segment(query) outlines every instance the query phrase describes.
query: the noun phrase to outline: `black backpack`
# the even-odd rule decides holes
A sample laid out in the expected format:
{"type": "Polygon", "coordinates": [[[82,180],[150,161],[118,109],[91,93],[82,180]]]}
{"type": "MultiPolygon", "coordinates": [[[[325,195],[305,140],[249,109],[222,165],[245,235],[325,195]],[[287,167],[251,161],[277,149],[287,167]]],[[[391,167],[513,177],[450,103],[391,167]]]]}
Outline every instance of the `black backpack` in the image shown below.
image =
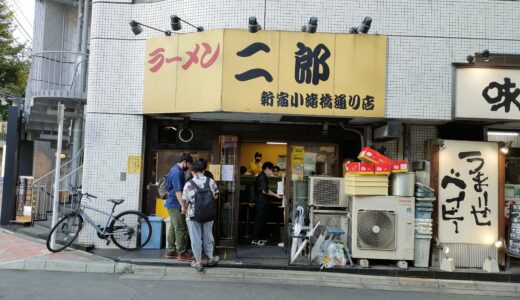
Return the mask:
{"type": "Polygon", "coordinates": [[[212,191],[210,187],[210,179],[208,176],[203,187],[201,188],[195,183],[193,179],[189,181],[195,190],[194,211],[194,220],[200,223],[203,223],[215,220],[217,212],[214,196],[212,191]]]}

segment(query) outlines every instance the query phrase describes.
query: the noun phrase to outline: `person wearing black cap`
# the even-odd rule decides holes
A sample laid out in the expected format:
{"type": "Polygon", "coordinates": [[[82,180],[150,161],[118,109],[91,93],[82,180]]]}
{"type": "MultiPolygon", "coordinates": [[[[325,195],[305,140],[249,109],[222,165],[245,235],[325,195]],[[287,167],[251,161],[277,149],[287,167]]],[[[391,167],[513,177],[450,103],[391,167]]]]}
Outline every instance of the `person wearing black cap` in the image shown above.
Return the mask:
{"type": "Polygon", "coordinates": [[[254,161],[250,163],[249,167],[249,171],[252,175],[256,175],[261,173],[262,171],[262,162],[261,164],[262,157],[262,153],[258,152],[256,152],[254,156],[254,161]]]}

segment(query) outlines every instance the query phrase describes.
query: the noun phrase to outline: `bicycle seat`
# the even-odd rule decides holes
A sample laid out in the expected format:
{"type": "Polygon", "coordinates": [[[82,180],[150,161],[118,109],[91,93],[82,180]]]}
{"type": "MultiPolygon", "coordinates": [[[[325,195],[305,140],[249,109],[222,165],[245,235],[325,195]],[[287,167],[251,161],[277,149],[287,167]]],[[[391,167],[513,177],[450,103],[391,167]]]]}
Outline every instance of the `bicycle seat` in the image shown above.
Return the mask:
{"type": "Polygon", "coordinates": [[[110,200],[106,200],[113,203],[117,205],[118,205],[124,202],[126,200],[122,199],[108,199],[110,200]]]}

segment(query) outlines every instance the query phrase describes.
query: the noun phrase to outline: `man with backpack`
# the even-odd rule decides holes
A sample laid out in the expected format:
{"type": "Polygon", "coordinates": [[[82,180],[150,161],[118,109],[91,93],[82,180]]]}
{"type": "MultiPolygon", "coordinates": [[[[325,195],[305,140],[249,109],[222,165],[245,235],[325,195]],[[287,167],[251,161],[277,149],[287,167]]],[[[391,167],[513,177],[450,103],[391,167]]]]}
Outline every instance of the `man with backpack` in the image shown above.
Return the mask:
{"type": "Polygon", "coordinates": [[[191,167],[193,178],[187,182],[184,188],[182,196],[183,201],[187,203],[186,220],[190,237],[192,250],[195,259],[192,263],[192,267],[199,271],[203,271],[202,256],[202,250],[207,255],[208,259],[207,266],[215,266],[219,261],[219,257],[214,255],[214,239],[212,229],[214,220],[216,217],[216,200],[218,196],[218,188],[214,180],[204,175],[204,162],[196,161],[191,167]]]}
{"type": "Polygon", "coordinates": [[[165,257],[188,261],[193,260],[193,256],[188,253],[187,248],[187,226],[184,216],[186,209],[186,205],[182,198],[182,192],[185,185],[185,176],[184,172],[188,170],[193,162],[193,158],[188,154],[182,154],[177,163],[172,168],[168,174],[166,179],[166,183],[168,194],[164,207],[167,208],[170,219],[170,225],[168,235],[168,243],[165,257]]]}

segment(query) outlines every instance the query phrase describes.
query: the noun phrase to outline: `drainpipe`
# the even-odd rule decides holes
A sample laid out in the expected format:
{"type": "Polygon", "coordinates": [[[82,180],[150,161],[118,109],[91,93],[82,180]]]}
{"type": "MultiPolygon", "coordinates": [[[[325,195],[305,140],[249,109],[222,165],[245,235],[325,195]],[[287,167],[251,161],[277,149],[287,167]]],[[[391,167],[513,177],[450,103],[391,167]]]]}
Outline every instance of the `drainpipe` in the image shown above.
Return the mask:
{"type": "MultiPolygon", "coordinates": [[[[80,57],[79,92],[86,92],[86,78],[87,66],[85,60],[86,59],[87,47],[89,8],[90,0],[84,0],[84,12],[81,11],[83,1],[79,0],[78,7],[78,19],[77,30],[78,34],[77,47],[77,52],[80,52],[85,55],[80,57]]],[[[73,160],[71,163],[71,167],[72,171],[76,170],[79,166],[79,158],[78,156],[82,141],[82,126],[83,122],[82,118],[77,118],[73,120],[72,139],[72,150],[71,157],[73,160]]],[[[77,175],[72,175],[71,182],[72,186],[77,187],[79,184],[77,175]]]]}
{"type": "MultiPolygon", "coordinates": [[[[59,192],[60,173],[61,161],[62,145],[63,133],[64,111],[64,105],[60,102],[58,105],[57,117],[59,126],[58,127],[58,135],[56,155],[55,170],[54,183],[53,200],[53,204],[52,227],[53,229],[58,221],[59,192]]],[[[51,247],[54,248],[55,246],[55,239],[54,234],[51,238],[51,247]]]]}

